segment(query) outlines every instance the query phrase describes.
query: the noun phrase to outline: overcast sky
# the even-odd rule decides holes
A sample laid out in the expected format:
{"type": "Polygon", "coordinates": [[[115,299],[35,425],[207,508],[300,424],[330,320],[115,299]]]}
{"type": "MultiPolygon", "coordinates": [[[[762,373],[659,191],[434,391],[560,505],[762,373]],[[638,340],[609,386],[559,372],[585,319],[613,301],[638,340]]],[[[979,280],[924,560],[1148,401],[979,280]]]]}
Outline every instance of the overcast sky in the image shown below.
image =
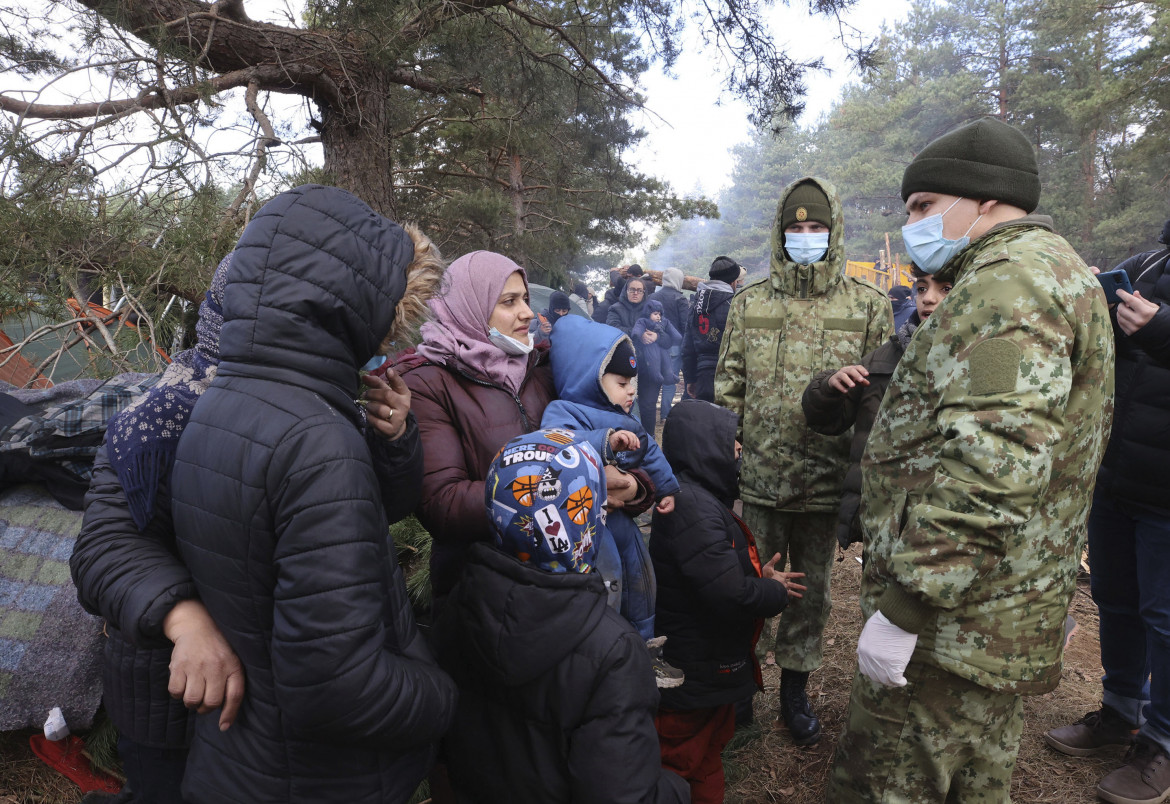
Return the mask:
{"type": "MultiPolygon", "coordinates": [[[[731,148],[750,136],[747,105],[721,96],[721,84],[714,59],[692,47],[685,50],[671,78],[655,67],[645,78],[644,85],[652,115],[644,115],[640,123],[650,133],[635,156],[642,171],[670,180],[676,191],[689,195],[699,189],[711,198],[729,183],[732,166],[731,148]]],[[[797,123],[803,126],[815,121],[830,108],[844,86],[858,77],[844,61],[844,49],[837,39],[837,21],[809,15],[806,5],[797,2],[791,7],[781,5],[771,10],[771,27],[778,46],[799,62],[822,56],[832,73],[809,72],[807,81],[806,110],[797,123]]],[[[869,38],[877,36],[884,22],[892,27],[909,12],[910,0],[860,0],[844,19],[869,38]]]]}

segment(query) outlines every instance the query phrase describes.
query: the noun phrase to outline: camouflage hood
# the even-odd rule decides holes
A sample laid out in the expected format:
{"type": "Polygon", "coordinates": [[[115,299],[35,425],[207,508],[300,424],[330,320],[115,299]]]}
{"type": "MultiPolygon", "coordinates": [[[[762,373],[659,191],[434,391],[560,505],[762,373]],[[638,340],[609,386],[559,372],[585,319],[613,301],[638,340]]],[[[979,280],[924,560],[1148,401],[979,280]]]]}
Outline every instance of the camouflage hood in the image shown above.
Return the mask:
{"type": "Polygon", "coordinates": [[[771,240],[770,274],[773,287],[780,293],[792,296],[805,297],[822,295],[841,280],[845,262],[843,209],[840,198],[833,185],[819,178],[807,176],[790,183],[782,192],[774,219],[771,240]],[[783,230],[781,224],[781,212],[788,197],[796,187],[805,182],[811,182],[819,186],[829,198],[832,222],[829,238],[829,245],[824,259],[809,266],[798,264],[789,259],[783,247],[783,230]]]}

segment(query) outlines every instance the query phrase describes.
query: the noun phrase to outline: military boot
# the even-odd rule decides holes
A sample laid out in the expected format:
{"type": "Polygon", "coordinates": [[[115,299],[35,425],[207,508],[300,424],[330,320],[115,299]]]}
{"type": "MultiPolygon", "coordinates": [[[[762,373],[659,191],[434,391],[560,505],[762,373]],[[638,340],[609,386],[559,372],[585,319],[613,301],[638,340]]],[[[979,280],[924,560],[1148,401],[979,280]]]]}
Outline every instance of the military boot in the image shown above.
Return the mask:
{"type": "Polygon", "coordinates": [[[781,717],[790,732],[795,745],[812,745],[818,741],[821,733],[820,722],[811,709],[806,692],[806,687],[809,673],[783,668],[781,674],[780,698],[781,702],[781,717]]]}

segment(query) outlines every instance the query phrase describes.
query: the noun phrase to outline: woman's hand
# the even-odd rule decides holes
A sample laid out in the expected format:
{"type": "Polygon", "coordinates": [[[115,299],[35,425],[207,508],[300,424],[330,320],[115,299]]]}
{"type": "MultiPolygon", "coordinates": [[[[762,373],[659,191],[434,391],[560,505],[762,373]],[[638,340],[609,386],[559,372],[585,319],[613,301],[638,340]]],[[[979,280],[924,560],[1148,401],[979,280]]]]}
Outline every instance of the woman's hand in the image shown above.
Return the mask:
{"type": "Polygon", "coordinates": [[[658,335],[653,331],[648,329],[643,332],[642,339],[643,345],[649,345],[654,343],[658,339],[658,335]]]}
{"type": "Polygon", "coordinates": [[[378,433],[389,440],[396,440],[405,431],[410,405],[410,392],[404,380],[392,369],[387,368],[384,378],[369,374],[361,375],[362,382],[367,386],[363,394],[368,421],[378,433]]]}
{"type": "Polygon", "coordinates": [[[618,467],[611,465],[605,465],[605,470],[607,489],[607,495],[606,507],[612,510],[621,509],[626,503],[635,501],[639,495],[639,488],[635,478],[631,475],[622,471],[618,467]]]}
{"type": "Polygon", "coordinates": [[[222,706],[219,722],[220,731],[226,731],[234,721],[242,701],[245,685],[243,668],[239,660],[200,601],[189,599],[177,603],[167,615],[163,624],[164,633],[174,644],[170,665],[170,679],[167,690],[173,698],[181,699],[186,707],[202,715],[222,706]]]}

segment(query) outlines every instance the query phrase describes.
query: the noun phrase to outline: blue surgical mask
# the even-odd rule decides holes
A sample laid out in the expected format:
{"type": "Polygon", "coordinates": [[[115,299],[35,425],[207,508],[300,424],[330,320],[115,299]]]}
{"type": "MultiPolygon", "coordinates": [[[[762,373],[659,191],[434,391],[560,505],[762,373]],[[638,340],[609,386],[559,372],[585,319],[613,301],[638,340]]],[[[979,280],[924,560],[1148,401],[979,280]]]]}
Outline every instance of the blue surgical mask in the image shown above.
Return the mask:
{"type": "Polygon", "coordinates": [[[914,223],[902,227],[902,235],[909,257],[923,271],[929,274],[935,274],[970,243],[968,234],[982,216],[981,214],[962,237],[955,240],[946,239],[943,234],[943,216],[952,209],[962,198],[960,197],[941,214],[934,214],[914,223]]]}
{"type": "Polygon", "coordinates": [[[372,371],[378,368],[386,362],[387,357],[382,355],[375,355],[362,366],[360,370],[363,371],[372,371]]]}
{"type": "Polygon", "coordinates": [[[784,233],[784,247],[790,258],[798,264],[809,264],[821,260],[827,252],[829,237],[829,232],[821,232],[817,233],[784,233]]]}

